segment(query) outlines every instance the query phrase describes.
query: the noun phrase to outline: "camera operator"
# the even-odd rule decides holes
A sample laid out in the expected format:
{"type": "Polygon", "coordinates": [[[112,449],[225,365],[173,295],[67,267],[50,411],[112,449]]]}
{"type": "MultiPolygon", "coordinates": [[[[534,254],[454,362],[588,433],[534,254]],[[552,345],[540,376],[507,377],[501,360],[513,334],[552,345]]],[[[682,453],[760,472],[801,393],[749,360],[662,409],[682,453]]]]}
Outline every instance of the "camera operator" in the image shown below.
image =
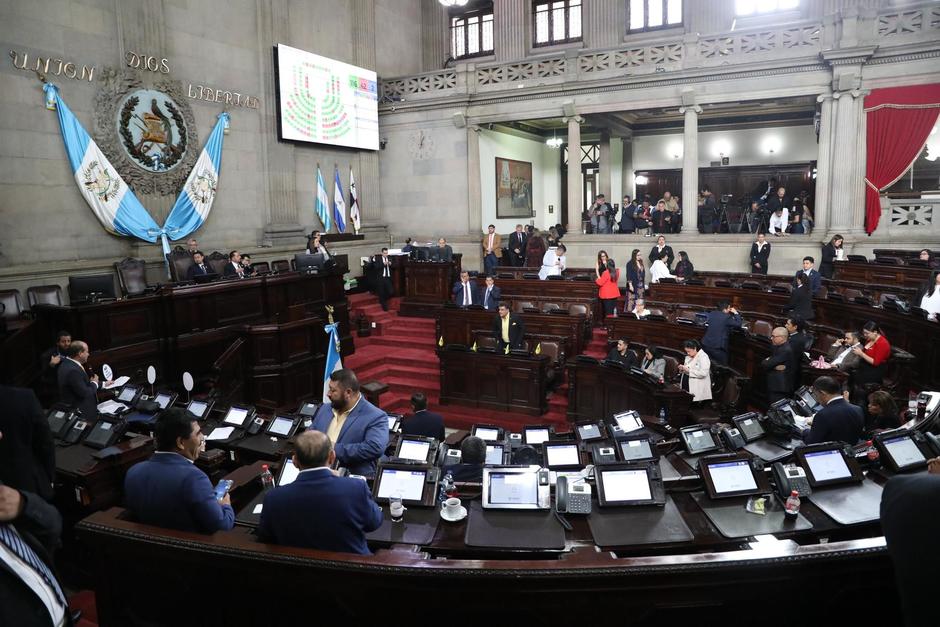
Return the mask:
{"type": "Polygon", "coordinates": [[[707,185],[703,185],[701,191],[701,200],[698,206],[698,211],[699,229],[701,233],[715,233],[715,219],[717,211],[717,206],[713,194],[707,185]]]}

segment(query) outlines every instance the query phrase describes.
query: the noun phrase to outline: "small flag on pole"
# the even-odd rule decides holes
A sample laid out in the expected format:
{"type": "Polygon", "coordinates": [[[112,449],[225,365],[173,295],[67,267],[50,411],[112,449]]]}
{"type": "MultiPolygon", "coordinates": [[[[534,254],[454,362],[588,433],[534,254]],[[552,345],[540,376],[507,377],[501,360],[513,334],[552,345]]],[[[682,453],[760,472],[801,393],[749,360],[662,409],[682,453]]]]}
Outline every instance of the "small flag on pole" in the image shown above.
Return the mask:
{"type": "Polygon", "coordinates": [[[341,185],[340,176],[338,172],[338,167],[334,166],[334,196],[333,215],[337,228],[337,232],[345,232],[346,228],[345,215],[345,200],[341,185]]]}
{"type": "Polygon", "coordinates": [[[332,223],[330,216],[329,205],[329,200],[319,166],[317,163],[317,182],[316,205],[316,212],[322,224],[324,231],[327,232],[331,229],[332,223]]]}
{"type": "Polygon", "coordinates": [[[328,335],[328,350],[323,381],[323,394],[322,398],[324,403],[330,401],[327,395],[330,378],[331,374],[336,371],[342,369],[342,364],[340,352],[340,339],[338,331],[338,327],[339,323],[332,323],[325,326],[324,330],[328,335]]]}
{"type": "Polygon", "coordinates": [[[474,342],[471,348],[472,351],[475,352],[477,351],[477,342],[474,342]]]}
{"type": "Polygon", "coordinates": [[[438,345],[439,347],[443,347],[444,345],[443,335],[439,338],[438,345]]]}
{"type": "Polygon", "coordinates": [[[349,216],[352,223],[355,235],[356,233],[357,235],[361,227],[360,220],[360,211],[358,199],[358,192],[354,178],[352,167],[350,167],[349,189],[350,193],[350,211],[349,216]]]}
{"type": "Polygon", "coordinates": [[[534,353],[537,355],[541,354],[541,343],[539,342],[536,347],[534,353]]]}
{"type": "Polygon", "coordinates": [[[504,354],[508,355],[510,352],[510,346],[507,344],[504,351],[504,354]]]}

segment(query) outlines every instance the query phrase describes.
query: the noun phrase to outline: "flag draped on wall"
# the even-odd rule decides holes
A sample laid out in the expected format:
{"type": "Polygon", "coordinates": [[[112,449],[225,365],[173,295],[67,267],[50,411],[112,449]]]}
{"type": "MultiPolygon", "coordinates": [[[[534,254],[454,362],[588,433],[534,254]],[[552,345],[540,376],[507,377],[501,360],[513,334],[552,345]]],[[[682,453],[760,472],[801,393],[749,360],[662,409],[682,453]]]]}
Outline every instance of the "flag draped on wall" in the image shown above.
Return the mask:
{"type": "Polygon", "coordinates": [[[317,185],[316,202],[315,206],[317,215],[322,224],[324,232],[328,232],[331,227],[331,221],[329,207],[329,199],[326,191],[319,164],[317,164],[317,185]]]}
{"type": "Polygon", "coordinates": [[[325,368],[323,383],[323,402],[330,402],[327,394],[330,375],[334,372],[343,368],[340,353],[340,339],[338,329],[339,323],[332,323],[325,326],[324,330],[329,336],[328,341],[329,345],[325,368]]]}
{"type": "Polygon", "coordinates": [[[334,166],[334,199],[333,212],[338,232],[345,232],[346,228],[345,213],[345,201],[337,166],[334,166]]]}
{"type": "Polygon", "coordinates": [[[187,237],[205,222],[215,199],[221,165],[223,133],[230,114],[224,112],[218,115],[218,120],[163,227],[159,227],[139,200],[103,154],[61,97],[56,86],[46,83],[44,89],[48,101],[54,101],[68,158],[81,194],[103,227],[114,235],[134,237],[152,243],[160,239],[165,254],[170,252],[168,240],[179,240],[187,237]]]}
{"type": "Polygon", "coordinates": [[[350,197],[350,221],[352,222],[354,233],[358,234],[361,227],[360,220],[360,211],[358,199],[358,193],[351,165],[350,167],[350,181],[349,185],[350,197]]]}

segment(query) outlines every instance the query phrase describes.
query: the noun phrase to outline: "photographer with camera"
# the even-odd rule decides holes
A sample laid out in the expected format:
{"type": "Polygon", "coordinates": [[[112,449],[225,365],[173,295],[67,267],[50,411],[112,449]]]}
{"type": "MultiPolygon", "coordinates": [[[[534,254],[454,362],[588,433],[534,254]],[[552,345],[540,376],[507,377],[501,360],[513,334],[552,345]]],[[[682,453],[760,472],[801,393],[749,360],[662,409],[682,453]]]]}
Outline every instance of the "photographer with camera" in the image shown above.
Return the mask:
{"type": "Polygon", "coordinates": [[[605,317],[613,315],[616,309],[616,304],[621,295],[617,284],[619,277],[619,271],[615,266],[614,260],[609,258],[605,250],[601,250],[598,254],[595,270],[597,276],[595,282],[598,286],[599,290],[599,297],[603,305],[604,313],[605,317]]]}
{"type": "Polygon", "coordinates": [[[701,200],[698,206],[698,210],[699,232],[707,234],[714,233],[717,213],[717,206],[713,194],[707,185],[703,185],[701,191],[701,200]]]}

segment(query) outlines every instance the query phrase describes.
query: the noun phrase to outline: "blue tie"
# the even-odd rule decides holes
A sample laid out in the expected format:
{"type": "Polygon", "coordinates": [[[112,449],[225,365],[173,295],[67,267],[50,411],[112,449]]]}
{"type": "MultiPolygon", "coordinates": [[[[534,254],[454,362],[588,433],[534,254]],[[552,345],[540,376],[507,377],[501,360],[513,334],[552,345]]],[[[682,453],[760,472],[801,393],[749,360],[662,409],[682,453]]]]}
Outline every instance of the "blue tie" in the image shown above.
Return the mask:
{"type": "Polygon", "coordinates": [[[11,525],[2,522],[0,526],[0,541],[16,556],[36,571],[49,586],[62,606],[67,608],[68,604],[61,588],[51,572],[31,547],[25,543],[11,525]]]}

